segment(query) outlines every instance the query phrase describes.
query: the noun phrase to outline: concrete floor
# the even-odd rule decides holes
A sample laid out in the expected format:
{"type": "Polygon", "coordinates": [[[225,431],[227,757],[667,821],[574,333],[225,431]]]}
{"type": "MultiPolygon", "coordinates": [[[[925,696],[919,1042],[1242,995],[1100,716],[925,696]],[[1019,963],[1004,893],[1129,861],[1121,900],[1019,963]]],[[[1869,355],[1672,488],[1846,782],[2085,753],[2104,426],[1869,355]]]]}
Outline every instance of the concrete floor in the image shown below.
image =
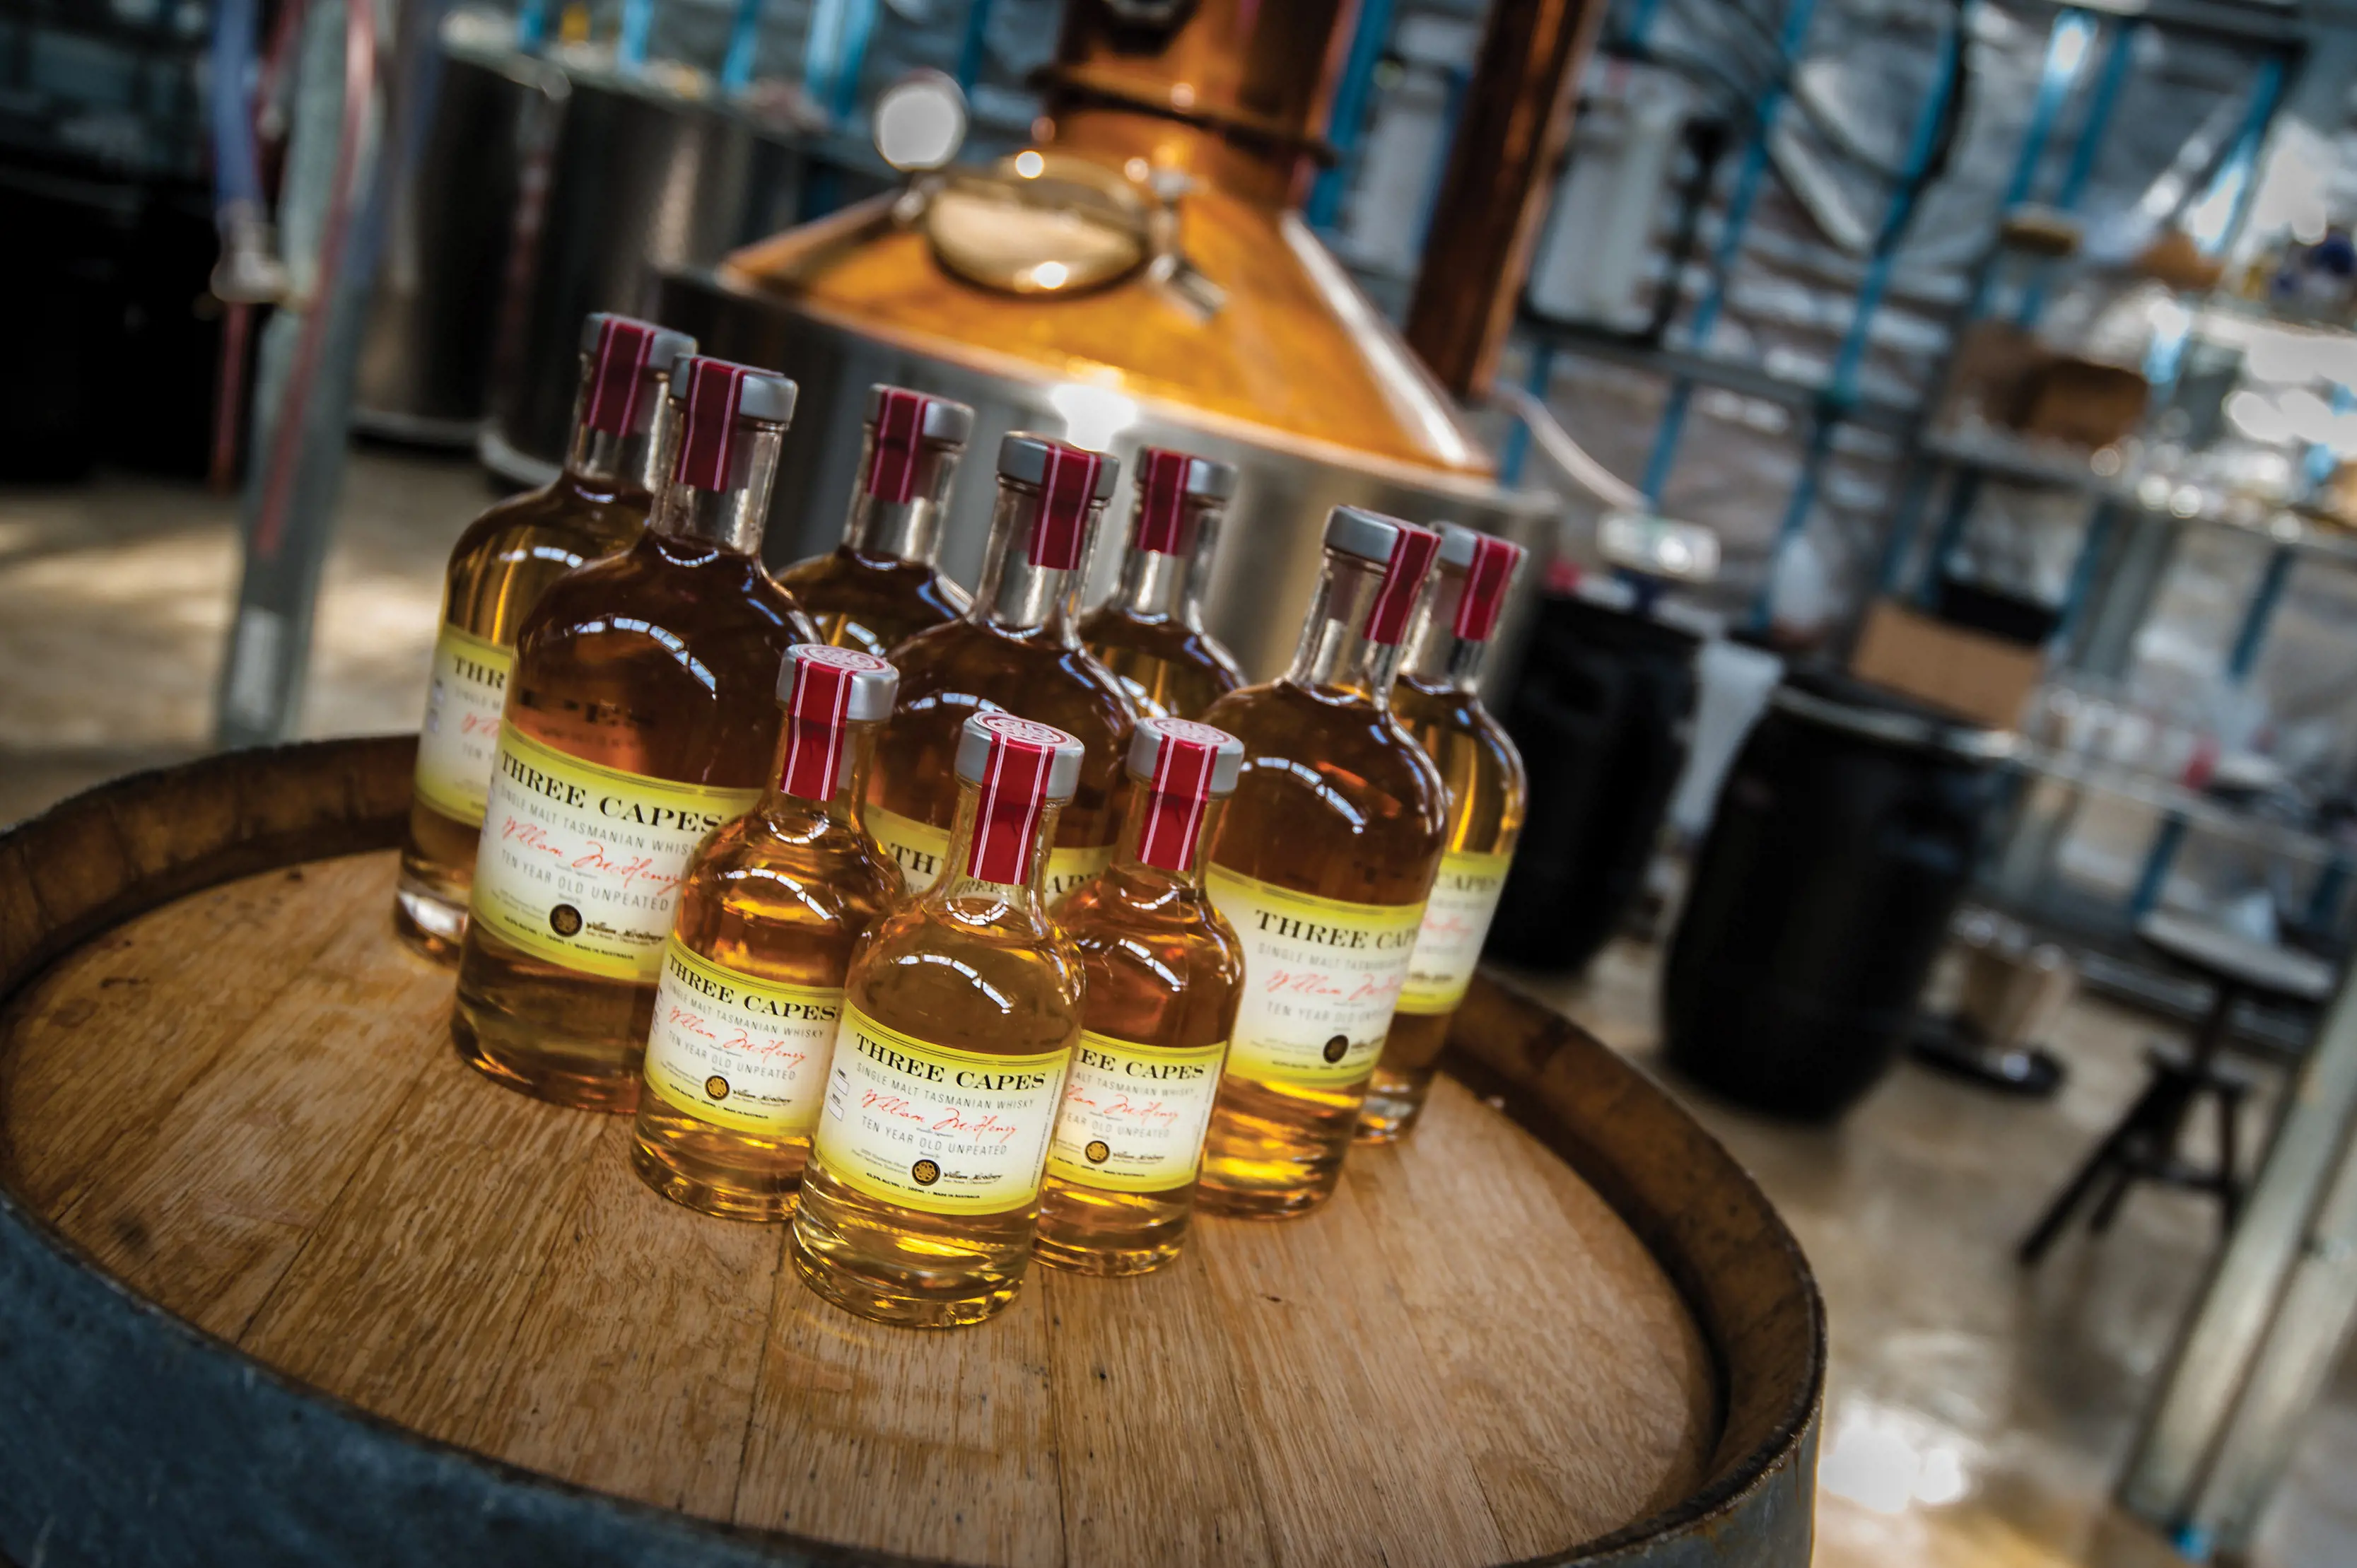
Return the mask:
{"type": "MultiPolygon", "coordinates": [[[[2046,1197],[2139,1086],[2141,1041],[2166,1027],[2093,999],[2079,1001],[2053,1042],[2074,1065],[2070,1084],[2053,1102],[2026,1105],[1903,1066],[1837,1129],[1796,1130],[1686,1096],[1781,1206],[1816,1268],[1830,1310],[1833,1361],[1821,1465],[1818,1563],[1827,1567],[2158,1568],[2179,1561],[2155,1535],[2112,1509],[2107,1495],[2214,1236],[2214,1216],[2198,1198],[2141,1191],[2101,1242],[2067,1239],[2035,1276],[2017,1272],[2009,1250],[2046,1197]]],[[[236,562],[233,506],[188,487],[121,478],[59,490],[0,490],[0,824],[108,777],[197,755],[206,745],[236,562]]],[[[410,727],[418,718],[444,554],[490,492],[470,462],[360,451],[350,474],[340,536],[327,575],[302,732],[317,736],[410,727]]],[[[2357,1380],[2344,1368],[2267,1519],[2251,1561],[2260,1568],[2347,1568],[2357,1563],[2357,1380]]],[[[1609,949],[1584,983],[1540,987],[1573,1016],[1648,1067],[1655,1047],[1655,951],[1627,940],[1609,949]]]]}

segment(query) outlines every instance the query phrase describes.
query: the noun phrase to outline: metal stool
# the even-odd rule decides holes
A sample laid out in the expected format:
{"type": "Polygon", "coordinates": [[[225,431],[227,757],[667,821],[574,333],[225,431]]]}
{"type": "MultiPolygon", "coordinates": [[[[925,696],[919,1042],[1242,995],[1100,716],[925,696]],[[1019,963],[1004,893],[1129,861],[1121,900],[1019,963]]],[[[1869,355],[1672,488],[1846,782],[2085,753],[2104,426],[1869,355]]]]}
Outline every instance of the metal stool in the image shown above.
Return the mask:
{"type": "Polygon", "coordinates": [[[2151,1073],[2146,1088],[2058,1196],[2018,1248],[2022,1265],[2035,1266],[2086,1198],[2102,1189],[2090,1217],[2090,1231],[2100,1234],[2108,1229],[2134,1183],[2147,1179],[2210,1194],[2220,1201],[2222,1227],[2232,1228],[2242,1196],[2235,1124],[2250,1078],[2222,1059],[2234,1003],[2245,996],[2313,1004],[2329,997],[2334,977],[2332,967],[2309,955],[2244,938],[2209,924],[2158,912],[2137,923],[2136,936],[2153,950],[2212,982],[2214,1000],[2188,1048],[2154,1047],[2147,1053],[2151,1073]],[[2196,1166],[2176,1152],[2185,1122],[2204,1095],[2214,1102],[2220,1157],[2214,1166],[2196,1166]]]}

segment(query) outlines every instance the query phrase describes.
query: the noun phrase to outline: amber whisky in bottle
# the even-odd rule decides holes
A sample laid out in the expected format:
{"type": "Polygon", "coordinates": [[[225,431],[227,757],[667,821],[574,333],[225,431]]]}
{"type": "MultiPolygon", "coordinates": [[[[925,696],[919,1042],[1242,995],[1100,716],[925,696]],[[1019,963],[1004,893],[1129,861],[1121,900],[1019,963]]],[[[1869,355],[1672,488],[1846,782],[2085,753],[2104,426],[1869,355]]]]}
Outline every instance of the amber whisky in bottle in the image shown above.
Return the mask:
{"type": "Polygon", "coordinates": [[[1330,1196],[1409,966],[1447,834],[1446,792],[1437,769],[1391,710],[1391,695],[1402,647],[1439,542],[1433,532],[1352,507],[1336,507],[1326,526],[1324,564],[1291,669],[1277,681],[1232,693],[1211,707],[1205,721],[1238,736],[1246,751],[1236,790],[1211,849],[1206,887],[1246,949],[1245,987],[1204,1156],[1198,1203],[1218,1213],[1274,1217],[1306,1211],[1330,1196]]]}
{"type": "Polygon", "coordinates": [[[1041,884],[1058,813],[1078,786],[1082,746],[1071,735],[1009,714],[990,712],[965,720],[954,765],[960,791],[946,875],[872,929],[856,952],[791,1238],[800,1273],[820,1295],[860,1316],[916,1327],[977,1323],[1013,1301],[1030,1256],[1043,1169],[1067,1068],[1082,1031],[1083,976],[1078,953],[1049,917],[1041,884]]]}
{"type": "Polygon", "coordinates": [[[658,484],[668,405],[664,393],[673,360],[696,349],[686,335],[617,315],[589,316],[581,342],[581,379],[565,467],[551,485],[494,504],[462,534],[448,563],[394,908],[395,929],[407,943],[432,957],[455,961],[466,922],[470,886],[517,632],[549,585],[572,568],[626,548],[642,530],[658,484]]]}
{"type": "Polygon", "coordinates": [[[686,1206],[726,1218],[774,1221],[791,1211],[842,1014],[845,983],[856,942],[902,897],[901,876],[861,825],[856,806],[877,725],[889,713],[897,677],[888,662],[856,650],[805,643],[790,650],[778,681],[782,719],[772,784],[757,807],[705,841],[687,871],[655,994],[635,1130],[633,1169],[653,1189],[686,1206]]]}
{"type": "Polygon", "coordinates": [[[1526,811],[1527,791],[1523,762],[1512,741],[1480,701],[1476,683],[1523,551],[1508,541],[1450,524],[1443,528],[1434,596],[1416,619],[1393,696],[1393,711],[1437,767],[1447,790],[1448,838],[1397,1010],[1360,1112],[1359,1139],[1384,1143],[1406,1134],[1421,1109],[1452,1018],[1467,992],[1491,920],[1526,811]]]}
{"type": "Polygon", "coordinates": [[[1201,849],[1238,778],[1243,747],[1227,733],[1183,718],[1150,717],[1139,721],[1128,759],[1130,804],[1113,863],[1059,904],[1054,916],[1080,953],[1086,979],[1083,1023],[1050,1144],[1034,1251],[1040,1262],[1088,1273],[1115,1275],[1147,1272],[1178,1256],[1190,1219],[1200,1159],[1243,983],[1243,944],[1203,892],[1201,849]]]}
{"type": "Polygon", "coordinates": [[[1230,652],[1204,629],[1201,610],[1225,507],[1236,479],[1232,467],[1176,450],[1148,447],[1140,452],[1133,478],[1136,499],[1117,586],[1112,597],[1082,619],[1082,642],[1121,682],[1139,713],[1199,719],[1214,701],[1243,684],[1243,674],[1230,652]]]}
{"type": "Polygon", "coordinates": [[[936,564],[942,511],[974,422],[973,409],[963,403],[879,383],[869,390],[859,467],[842,542],[833,552],[798,563],[779,576],[830,642],[882,656],[915,633],[957,618],[968,610],[968,596],[939,571],[936,564]]]}
{"type": "Polygon", "coordinates": [[[570,573],[549,588],[521,630],[477,863],[451,1027],[462,1057],[500,1082],[558,1103],[623,1113],[635,1109],[655,993],[683,875],[700,840],[762,798],[778,736],[775,674],[789,646],[819,640],[807,619],[761,567],[757,550],[795,387],[781,376],[690,355],[673,369],[674,458],[648,530],[625,552],[570,573]]]}
{"type": "Polygon", "coordinates": [[[864,816],[870,830],[901,866],[913,892],[929,886],[944,863],[959,789],[953,768],[964,719],[978,711],[1007,710],[1064,730],[1080,738],[1086,751],[1074,796],[1062,811],[1045,872],[1049,897],[1059,898],[1107,864],[1119,829],[1123,769],[1134,716],[1118,682],[1078,641],[1076,600],[1089,542],[1114,485],[1114,459],[1039,435],[1016,432],[1004,438],[998,455],[999,486],[984,575],[968,614],[909,639],[891,654],[902,678],[894,714],[880,737],[864,816]]]}

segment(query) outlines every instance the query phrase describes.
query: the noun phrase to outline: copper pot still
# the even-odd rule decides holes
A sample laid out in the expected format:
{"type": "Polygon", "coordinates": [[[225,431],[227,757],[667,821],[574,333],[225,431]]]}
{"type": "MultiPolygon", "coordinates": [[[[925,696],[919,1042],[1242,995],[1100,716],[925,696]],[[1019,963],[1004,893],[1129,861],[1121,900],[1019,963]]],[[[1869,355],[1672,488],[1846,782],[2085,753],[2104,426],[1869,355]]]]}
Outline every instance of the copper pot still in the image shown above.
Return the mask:
{"type": "MultiPolygon", "coordinates": [[[[1319,559],[1319,526],[1329,507],[1351,501],[1422,521],[1456,521],[1541,546],[1562,503],[1551,491],[1507,489],[1456,403],[1311,231],[1298,207],[1326,151],[1322,139],[1354,0],[1072,0],[1043,88],[1046,109],[1031,146],[987,168],[953,165],[963,111],[945,78],[891,89],[876,107],[880,147],[910,177],[905,187],[732,252],[716,268],[666,274],[658,313],[720,354],[780,369],[802,383],[802,414],[781,467],[770,532],[773,559],[831,548],[856,461],[864,390],[875,381],[908,384],[974,403],[977,428],[943,533],[942,564],[953,577],[974,580],[987,533],[995,445],[1007,429],[1039,429],[1132,459],[1141,445],[1170,445],[1235,463],[1241,477],[1206,600],[1209,622],[1256,677],[1275,673],[1290,655],[1319,559]]],[[[1090,596],[1109,588],[1128,503],[1125,475],[1094,560],[1090,596]]]]}

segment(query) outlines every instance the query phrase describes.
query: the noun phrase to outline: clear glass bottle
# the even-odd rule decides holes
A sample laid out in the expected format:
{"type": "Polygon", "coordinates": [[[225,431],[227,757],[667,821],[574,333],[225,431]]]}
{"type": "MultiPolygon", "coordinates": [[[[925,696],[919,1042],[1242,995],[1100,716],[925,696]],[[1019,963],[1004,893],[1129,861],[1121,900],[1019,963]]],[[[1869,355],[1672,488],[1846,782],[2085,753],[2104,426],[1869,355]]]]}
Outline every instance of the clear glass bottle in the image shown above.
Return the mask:
{"type": "Polygon", "coordinates": [[[964,616],[971,601],[936,566],[942,515],[974,421],[973,410],[963,403],[879,383],[869,390],[859,470],[842,541],[834,551],[797,563],[779,577],[812,617],[828,642],[885,657],[909,636],[964,616]]]}
{"type": "Polygon", "coordinates": [[[1142,718],[1129,754],[1130,807],[1112,865],[1064,899],[1053,913],[1079,952],[1086,975],[1084,1021],[1049,1149],[1034,1252],[1040,1262],[1086,1273],[1119,1275],[1148,1272],[1178,1255],[1190,1220],[1200,1155],[1243,983],[1243,945],[1202,890],[1202,851],[1236,782],[1243,747],[1227,733],[1182,718],[1142,718]]]}
{"type": "Polygon", "coordinates": [[[1446,790],[1435,766],[1390,710],[1401,646],[1439,544],[1434,532],[1351,507],[1336,507],[1327,521],[1323,568],[1291,668],[1278,681],[1237,691],[1213,705],[1205,721],[1239,736],[1246,751],[1237,789],[1211,852],[1207,891],[1246,945],[1246,986],[1206,1147],[1198,1205],[1222,1214],[1274,1217],[1307,1211],[1331,1195],[1413,952],[1447,834],[1446,790]]]}
{"type": "Polygon", "coordinates": [[[1526,811],[1527,786],[1522,760],[1509,736],[1482,703],[1477,692],[1480,668],[1523,551],[1508,541],[1456,525],[1444,525],[1435,593],[1411,631],[1404,665],[1393,693],[1393,711],[1437,767],[1448,792],[1448,839],[1390,1032],[1360,1111],[1357,1136],[1362,1142],[1390,1142],[1406,1134],[1421,1109],[1455,1013],[1464,998],[1485,940],[1526,811]]]}
{"type": "Polygon", "coordinates": [[[474,881],[451,1029],[462,1057],[497,1080],[556,1103],[623,1113],[635,1109],[655,989],[683,877],[701,839],[760,800],[777,740],[776,671],[790,645],[820,640],[806,618],[764,570],[757,555],[779,452],[795,400],[792,381],[750,368],[692,355],[677,361],[671,388],[676,455],[649,528],[629,550],[571,573],[548,589],[520,634],[474,881]]]}
{"type": "Polygon", "coordinates": [[[654,1000],[632,1151],[633,1169],[652,1189],[686,1206],[726,1218],[775,1221],[791,1212],[805,1164],[842,1012],[845,983],[856,942],[903,897],[899,871],[861,826],[857,806],[878,725],[889,714],[898,675],[887,661],[856,650],[806,643],[790,650],[777,682],[782,720],[772,784],[754,811],[726,824],[703,844],[686,873],[654,1000]]]}
{"type": "Polygon", "coordinates": [[[566,571],[628,547],[642,532],[660,478],[669,406],[665,392],[673,360],[697,347],[689,336],[624,317],[597,313],[585,325],[574,426],[564,471],[546,487],[495,503],[464,532],[450,555],[396,894],[394,929],[406,943],[433,958],[455,962],[465,928],[470,887],[516,636],[545,589],[566,571]]]}
{"type": "Polygon", "coordinates": [[[999,487],[984,575],[968,615],[908,639],[891,656],[902,677],[896,709],[879,741],[864,820],[918,891],[930,885],[944,862],[959,790],[953,768],[964,719],[980,709],[1017,713],[1074,734],[1087,750],[1076,793],[1062,813],[1046,871],[1049,897],[1056,899],[1104,867],[1119,831],[1123,769],[1135,717],[1117,681],[1079,644],[1075,605],[1087,552],[1115,478],[1114,459],[1037,435],[1015,433],[1003,439],[998,456],[999,487]]]}
{"type": "Polygon", "coordinates": [[[1226,506],[1236,478],[1233,467],[1171,449],[1148,447],[1140,452],[1134,478],[1136,502],[1114,595],[1082,619],[1081,641],[1121,682],[1139,714],[1199,718],[1219,698],[1244,684],[1243,672],[1227,650],[1204,629],[1201,611],[1226,506]]]}
{"type": "Polygon", "coordinates": [[[1041,1176],[1067,1068],[1082,1030],[1083,978],[1080,957],[1049,916],[1041,883],[1058,814],[1079,783],[1082,746],[1064,731],[1000,712],[964,720],[954,768],[961,788],[950,848],[952,873],[872,929],[856,955],[847,982],[845,1005],[791,1237],[796,1267],[818,1294],[862,1316],[913,1326],[943,1326],[981,1321],[1013,1301],[1030,1257],[1041,1176]]]}

